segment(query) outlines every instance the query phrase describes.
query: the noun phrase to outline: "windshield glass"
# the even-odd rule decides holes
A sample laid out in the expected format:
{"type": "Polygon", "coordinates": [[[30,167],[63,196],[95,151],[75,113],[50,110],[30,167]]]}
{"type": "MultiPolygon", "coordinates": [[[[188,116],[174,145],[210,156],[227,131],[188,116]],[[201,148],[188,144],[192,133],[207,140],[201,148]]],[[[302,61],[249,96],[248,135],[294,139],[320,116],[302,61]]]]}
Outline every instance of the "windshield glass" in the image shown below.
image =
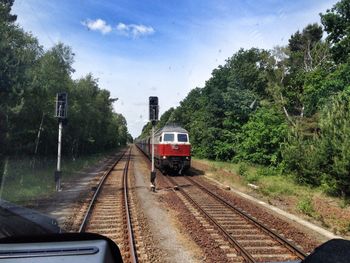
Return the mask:
{"type": "MultiPolygon", "coordinates": [[[[134,244],[125,237],[134,235],[146,262],[240,262],[244,260],[262,262],[302,261],[303,254],[287,250],[273,233],[281,235],[308,254],[323,241],[339,237],[350,239],[350,0],[269,1],[253,0],[236,1],[228,0],[155,1],[63,0],[57,1],[35,0],[0,0],[0,237],[34,233],[90,231],[108,236],[118,244],[134,244]],[[268,235],[259,230],[249,217],[257,220],[273,232],[268,235]],[[287,218],[298,218],[290,222],[273,213],[288,213],[287,218]],[[238,207],[242,213],[224,206],[225,201],[238,207]],[[128,213],[135,228],[128,226],[125,219],[128,213]],[[245,199],[250,194],[253,204],[245,199]],[[229,241],[237,240],[238,246],[229,241]]],[[[123,248],[126,259],[131,248],[123,248]]]]}
{"type": "Polygon", "coordinates": [[[177,137],[178,142],[187,142],[188,141],[187,136],[187,134],[178,134],[177,137]]]}
{"type": "Polygon", "coordinates": [[[174,140],[174,134],[165,133],[164,136],[164,141],[167,142],[173,142],[174,140]]]}

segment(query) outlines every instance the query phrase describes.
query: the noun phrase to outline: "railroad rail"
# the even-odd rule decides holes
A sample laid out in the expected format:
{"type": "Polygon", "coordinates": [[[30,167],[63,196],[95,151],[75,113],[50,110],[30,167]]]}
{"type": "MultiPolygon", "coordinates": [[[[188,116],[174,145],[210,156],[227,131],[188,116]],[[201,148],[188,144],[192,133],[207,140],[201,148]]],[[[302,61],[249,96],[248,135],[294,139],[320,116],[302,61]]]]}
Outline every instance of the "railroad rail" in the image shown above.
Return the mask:
{"type": "Polygon", "coordinates": [[[237,208],[193,179],[188,177],[171,177],[167,176],[168,181],[179,190],[186,199],[215,227],[236,250],[238,256],[242,257],[245,262],[252,262],[293,261],[297,262],[305,258],[306,254],[289,241],[264,225],[244,211],[237,208]]]}
{"type": "Polygon", "coordinates": [[[106,179],[114,168],[124,156],[126,152],[127,151],[123,152],[111,166],[109,166],[102,176],[101,180],[99,182],[96,190],[90,202],[84,217],[78,231],[80,234],[80,232],[84,232],[87,225],[89,219],[91,215],[92,209],[95,203],[96,199],[100,192],[101,188],[104,183],[106,179]]]}
{"type": "Polygon", "coordinates": [[[119,245],[124,262],[138,262],[138,258],[135,244],[135,240],[131,216],[131,205],[129,201],[128,174],[131,152],[131,148],[120,156],[113,166],[107,170],[100,181],[91,201],[80,227],[79,232],[90,232],[102,234],[108,237],[119,245]],[[123,165],[120,163],[125,163],[121,174],[118,168],[123,165]]]}

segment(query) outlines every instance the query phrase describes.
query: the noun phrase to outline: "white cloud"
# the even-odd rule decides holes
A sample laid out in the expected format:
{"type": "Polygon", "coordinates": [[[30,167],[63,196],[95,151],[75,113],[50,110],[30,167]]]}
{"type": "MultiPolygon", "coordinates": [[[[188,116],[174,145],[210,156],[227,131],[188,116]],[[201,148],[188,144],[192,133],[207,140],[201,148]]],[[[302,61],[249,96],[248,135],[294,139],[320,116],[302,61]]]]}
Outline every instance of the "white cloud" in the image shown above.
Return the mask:
{"type": "Polygon", "coordinates": [[[106,34],[111,32],[112,31],[112,27],[106,23],[107,22],[103,20],[99,18],[100,19],[92,20],[87,20],[82,22],[82,24],[88,28],[90,30],[96,31],[100,31],[102,34],[106,34]]]}
{"type": "Polygon", "coordinates": [[[135,24],[129,24],[119,23],[116,27],[117,30],[121,33],[127,36],[131,36],[135,38],[142,36],[150,35],[154,33],[155,33],[155,31],[153,27],[140,24],[139,25],[135,24]]]}

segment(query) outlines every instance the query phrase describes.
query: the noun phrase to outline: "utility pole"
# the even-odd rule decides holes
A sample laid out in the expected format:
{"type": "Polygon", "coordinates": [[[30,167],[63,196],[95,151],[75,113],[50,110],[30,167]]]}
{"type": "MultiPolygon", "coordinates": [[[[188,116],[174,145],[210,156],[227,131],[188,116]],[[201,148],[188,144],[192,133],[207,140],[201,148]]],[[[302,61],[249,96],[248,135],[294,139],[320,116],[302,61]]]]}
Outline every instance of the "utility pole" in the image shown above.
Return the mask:
{"type": "Polygon", "coordinates": [[[158,103],[158,97],[152,96],[150,97],[149,98],[149,118],[150,120],[152,125],[152,129],[151,142],[152,143],[151,152],[152,166],[150,179],[151,183],[151,191],[155,191],[156,186],[155,185],[156,175],[154,161],[154,135],[155,131],[154,130],[156,123],[158,119],[159,108],[158,103]]]}
{"type": "Polygon", "coordinates": [[[63,92],[59,93],[57,93],[56,100],[56,109],[55,116],[58,120],[59,127],[58,130],[58,143],[57,164],[57,168],[55,172],[54,176],[56,187],[56,191],[61,191],[61,179],[62,175],[61,166],[61,156],[62,140],[62,136],[63,124],[67,122],[67,93],[63,92]]]}

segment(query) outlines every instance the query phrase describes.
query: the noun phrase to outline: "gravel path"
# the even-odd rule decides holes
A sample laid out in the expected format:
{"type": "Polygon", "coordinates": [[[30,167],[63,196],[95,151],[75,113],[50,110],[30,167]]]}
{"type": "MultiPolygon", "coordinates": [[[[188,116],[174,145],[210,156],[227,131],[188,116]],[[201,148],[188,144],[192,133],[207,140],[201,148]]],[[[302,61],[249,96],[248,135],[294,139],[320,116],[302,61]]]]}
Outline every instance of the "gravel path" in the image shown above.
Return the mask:
{"type": "Polygon", "coordinates": [[[163,195],[164,192],[169,191],[165,189],[161,190],[156,193],[150,192],[149,187],[149,172],[148,165],[143,158],[138,150],[134,149],[135,159],[134,163],[135,186],[136,191],[141,208],[142,206],[143,213],[148,220],[150,229],[154,240],[161,251],[162,255],[160,262],[201,262],[200,256],[195,253],[198,252],[198,248],[196,248],[194,243],[183,234],[179,232],[179,230],[173,217],[168,210],[160,201],[159,197],[163,195]]]}

